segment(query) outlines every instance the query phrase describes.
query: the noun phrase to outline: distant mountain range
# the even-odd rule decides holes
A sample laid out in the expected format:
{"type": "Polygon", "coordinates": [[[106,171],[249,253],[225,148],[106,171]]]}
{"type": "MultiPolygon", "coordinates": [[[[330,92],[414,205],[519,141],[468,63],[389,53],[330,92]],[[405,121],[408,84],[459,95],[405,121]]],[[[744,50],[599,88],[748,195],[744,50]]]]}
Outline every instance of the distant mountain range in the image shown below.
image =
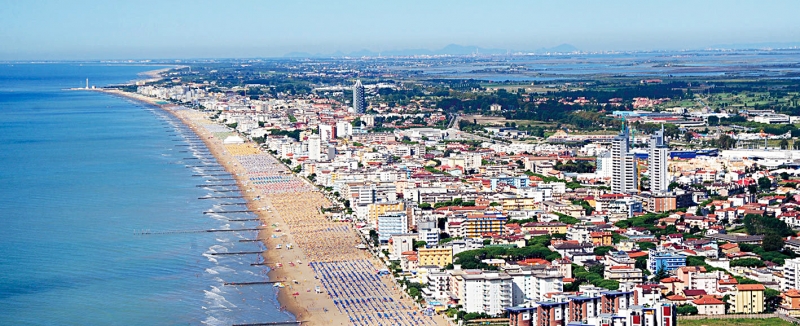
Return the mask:
{"type": "Polygon", "coordinates": [[[568,53],[581,51],[570,44],[563,44],[550,48],[541,48],[533,51],[489,48],[484,48],[476,46],[466,46],[454,44],[450,44],[439,50],[417,49],[410,49],[376,52],[365,49],[348,53],[344,53],[339,51],[327,54],[321,53],[294,52],[288,53],[283,57],[307,58],[328,57],[356,57],[399,56],[432,55],[470,55],[474,54],[491,55],[497,55],[509,53],[568,53]]]}

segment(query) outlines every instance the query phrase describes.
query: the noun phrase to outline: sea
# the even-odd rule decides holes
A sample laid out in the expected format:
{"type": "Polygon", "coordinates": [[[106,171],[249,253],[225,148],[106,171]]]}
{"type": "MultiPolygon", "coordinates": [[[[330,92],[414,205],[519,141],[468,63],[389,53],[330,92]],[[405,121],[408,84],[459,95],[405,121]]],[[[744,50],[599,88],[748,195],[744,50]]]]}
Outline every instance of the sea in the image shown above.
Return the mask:
{"type": "Polygon", "coordinates": [[[0,64],[0,325],[225,325],[296,320],[291,314],[280,309],[275,288],[269,285],[225,286],[224,282],[255,282],[267,280],[268,267],[250,264],[262,262],[260,254],[226,254],[267,250],[260,242],[242,241],[257,238],[256,231],[224,231],[259,227],[259,221],[231,221],[256,218],[250,213],[206,213],[245,209],[240,198],[202,199],[206,197],[241,196],[236,187],[211,185],[233,183],[197,137],[177,120],[157,107],[98,92],[66,89],[86,86],[86,78],[97,87],[118,84],[144,77],[139,73],[165,67],[67,63],[55,64],[0,64]]]}

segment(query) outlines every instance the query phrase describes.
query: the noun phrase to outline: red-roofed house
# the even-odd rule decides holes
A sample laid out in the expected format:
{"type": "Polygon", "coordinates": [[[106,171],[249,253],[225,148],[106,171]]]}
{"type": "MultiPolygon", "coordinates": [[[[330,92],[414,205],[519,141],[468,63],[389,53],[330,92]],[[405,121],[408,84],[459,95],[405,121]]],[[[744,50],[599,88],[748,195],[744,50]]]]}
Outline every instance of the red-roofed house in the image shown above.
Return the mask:
{"type": "Polygon", "coordinates": [[[703,315],[725,315],[725,303],[711,295],[706,295],[692,301],[692,304],[696,306],[698,310],[698,314],[703,315]]]}

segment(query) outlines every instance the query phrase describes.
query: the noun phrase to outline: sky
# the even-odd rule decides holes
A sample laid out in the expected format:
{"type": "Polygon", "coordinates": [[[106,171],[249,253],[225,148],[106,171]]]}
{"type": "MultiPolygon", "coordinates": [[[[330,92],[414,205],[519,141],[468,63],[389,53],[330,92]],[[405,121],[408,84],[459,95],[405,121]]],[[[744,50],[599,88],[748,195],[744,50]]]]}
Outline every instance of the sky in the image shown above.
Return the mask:
{"type": "Polygon", "coordinates": [[[800,43],[800,0],[740,1],[734,0],[672,1],[504,1],[450,1],[328,0],[318,1],[170,0],[102,1],[74,0],[68,1],[0,0],[0,60],[61,60],[279,57],[291,52],[328,53],[339,51],[346,53],[367,49],[375,52],[408,49],[438,49],[454,44],[523,51],[568,44],[585,51],[669,50],[700,49],[720,44],[742,44],[782,42],[800,43]]]}

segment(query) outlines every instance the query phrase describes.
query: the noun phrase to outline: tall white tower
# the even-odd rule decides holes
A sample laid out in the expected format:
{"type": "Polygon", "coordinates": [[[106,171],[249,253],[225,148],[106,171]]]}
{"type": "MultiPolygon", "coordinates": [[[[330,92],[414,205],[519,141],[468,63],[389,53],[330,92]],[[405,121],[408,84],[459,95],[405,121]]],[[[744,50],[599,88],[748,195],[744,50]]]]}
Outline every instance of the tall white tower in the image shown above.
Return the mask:
{"type": "Polygon", "coordinates": [[[661,131],[656,131],[650,138],[648,158],[648,167],[650,178],[650,189],[651,193],[662,193],[668,191],[668,176],[667,172],[668,162],[668,147],[665,143],[664,138],[663,124],[661,131]]]}
{"type": "Polygon", "coordinates": [[[612,163],[612,193],[631,193],[636,192],[637,186],[636,164],[635,155],[629,152],[629,131],[627,127],[623,125],[623,129],[621,133],[612,140],[612,149],[611,153],[612,163]]]}
{"type": "Polygon", "coordinates": [[[362,85],[360,80],[357,80],[353,87],[353,106],[355,114],[364,114],[366,106],[365,97],[365,90],[363,85],[362,85]]]}
{"type": "Polygon", "coordinates": [[[308,147],[309,159],[319,161],[321,157],[321,139],[319,135],[314,134],[308,137],[308,147]]]}
{"type": "Polygon", "coordinates": [[[85,89],[89,89],[89,80],[90,79],[86,78],[86,84],[85,89]]]}

